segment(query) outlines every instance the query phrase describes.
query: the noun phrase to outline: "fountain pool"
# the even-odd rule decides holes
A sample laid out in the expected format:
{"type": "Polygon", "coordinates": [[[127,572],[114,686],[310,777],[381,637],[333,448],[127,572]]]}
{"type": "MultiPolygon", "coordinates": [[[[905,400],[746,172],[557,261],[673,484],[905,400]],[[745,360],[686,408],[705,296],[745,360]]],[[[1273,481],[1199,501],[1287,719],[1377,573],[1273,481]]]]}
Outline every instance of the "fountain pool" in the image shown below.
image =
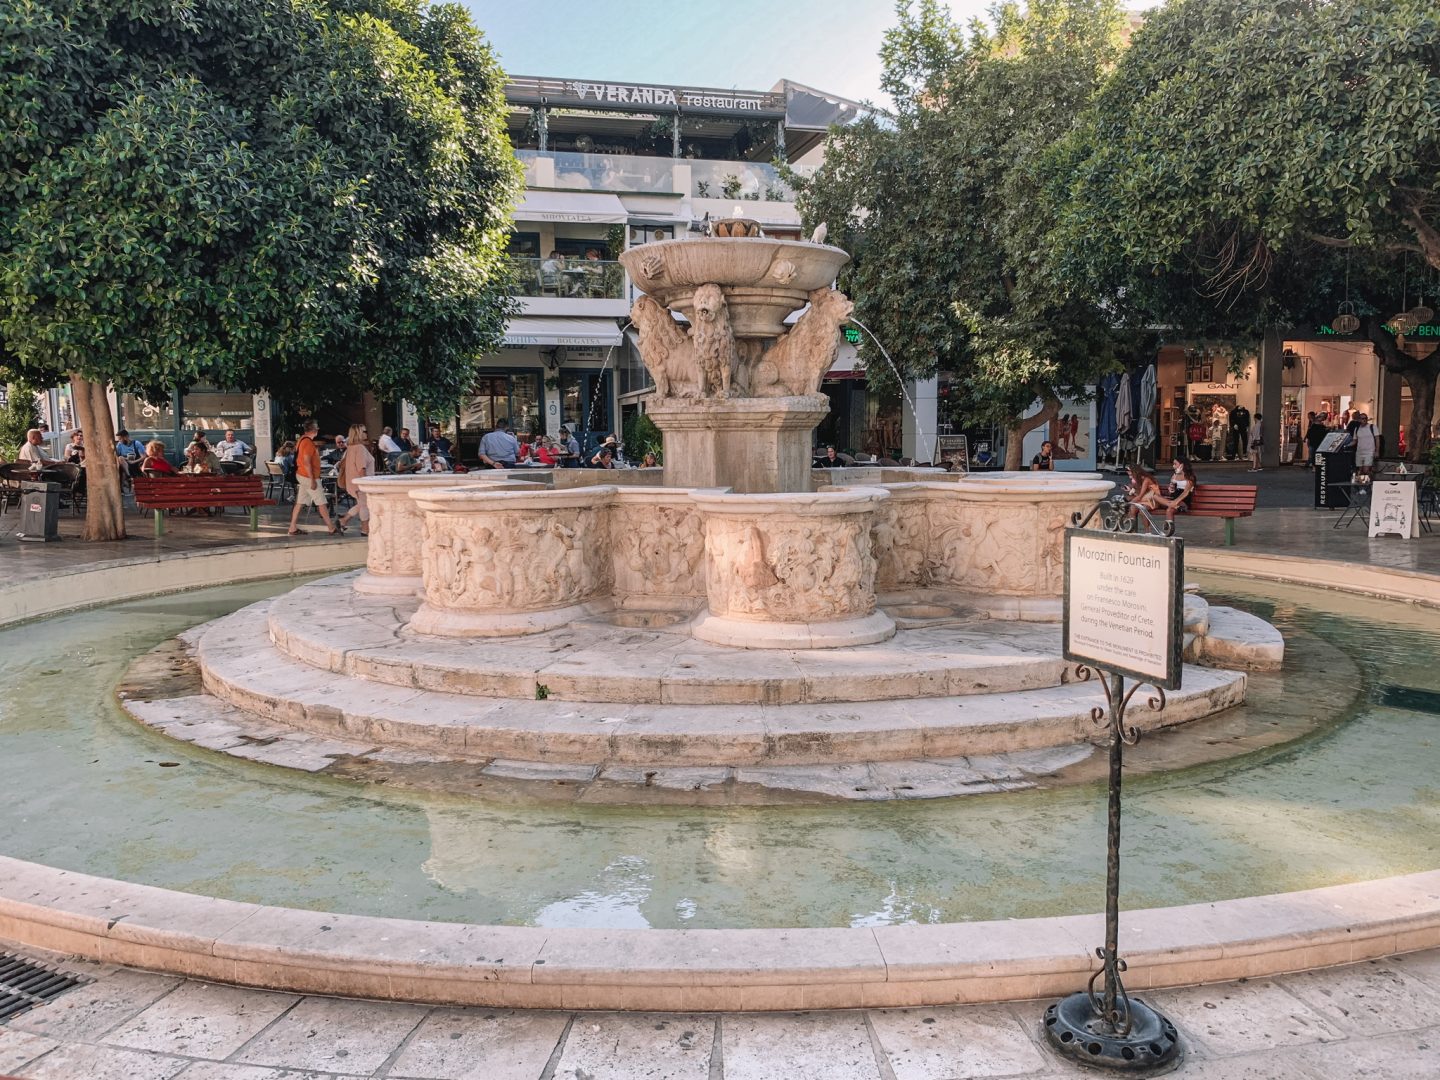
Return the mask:
{"type": "MultiPolygon", "coordinates": [[[[77,871],[196,893],[300,908],[443,921],[563,927],[837,927],[1031,917],[1095,910],[1100,900],[1103,798],[1083,774],[1072,783],[958,799],[741,807],[617,806],[536,800],[499,788],[464,798],[300,774],[241,762],[155,735],[127,717],[112,698],[132,659],[186,628],[297,584],[292,579],[133,601],[0,631],[0,677],[11,690],[0,704],[0,854],[77,871]]],[[[1440,867],[1440,673],[1432,663],[1440,644],[1440,614],[1400,604],[1206,575],[1205,588],[1276,623],[1288,639],[1284,671],[1251,674],[1248,704],[1207,722],[1202,739],[1185,730],[1153,735],[1135,752],[1127,793],[1124,904],[1130,908],[1224,899],[1384,877],[1440,867]],[[1206,743],[1228,743],[1240,755],[1191,765],[1206,743]]]]}

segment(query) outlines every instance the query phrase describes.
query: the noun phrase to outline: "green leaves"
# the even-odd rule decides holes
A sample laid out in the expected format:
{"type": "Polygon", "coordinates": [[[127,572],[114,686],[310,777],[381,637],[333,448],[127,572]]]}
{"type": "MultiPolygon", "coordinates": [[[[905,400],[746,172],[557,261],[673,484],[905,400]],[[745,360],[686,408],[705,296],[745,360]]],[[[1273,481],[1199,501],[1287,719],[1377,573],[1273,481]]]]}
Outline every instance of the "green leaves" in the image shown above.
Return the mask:
{"type": "Polygon", "coordinates": [[[306,0],[19,0],[0,12],[0,336],[11,350],[9,366],[49,378],[70,370],[130,391],[209,381],[306,401],[369,389],[422,401],[459,396],[479,356],[498,340],[506,311],[504,237],[521,180],[503,132],[503,74],[461,10],[402,1],[324,5],[306,0]]]}
{"type": "MultiPolygon", "coordinates": [[[[1013,4],[995,8],[993,29],[975,23],[962,31],[935,2],[900,5],[898,26],[888,34],[881,54],[886,63],[885,85],[897,99],[897,116],[833,131],[824,166],[801,188],[800,205],[808,226],[822,221],[856,259],[842,282],[856,304],[856,317],[876,333],[907,376],[925,376],[941,368],[954,373],[951,401],[964,409],[966,421],[1009,421],[1038,398],[1074,392],[1113,364],[1117,346],[1099,306],[1075,301],[1067,282],[1052,275],[1039,244],[1055,213],[1048,152],[1068,135],[1120,53],[1119,7],[1101,0],[1035,0],[1023,11],[1013,4]]],[[[867,341],[862,347],[870,382],[884,384],[894,378],[867,341]]]]}

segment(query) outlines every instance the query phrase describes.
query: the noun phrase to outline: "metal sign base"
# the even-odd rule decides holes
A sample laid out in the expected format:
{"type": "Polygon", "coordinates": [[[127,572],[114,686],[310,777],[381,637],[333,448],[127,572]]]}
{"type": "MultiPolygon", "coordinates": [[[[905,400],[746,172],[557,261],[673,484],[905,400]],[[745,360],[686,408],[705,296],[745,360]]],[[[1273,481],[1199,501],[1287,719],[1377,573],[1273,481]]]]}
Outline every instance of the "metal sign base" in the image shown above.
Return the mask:
{"type": "Polygon", "coordinates": [[[1083,1066],[1118,1071],[1150,1071],[1177,1063],[1182,1052],[1176,1029],[1165,1016],[1137,999],[1125,999],[1127,1032],[1123,1035],[1112,1030],[1109,1022],[1096,1008],[1092,991],[1080,991],[1052,1005],[1046,1011],[1044,1019],[1047,1040],[1058,1054],[1083,1066]]]}

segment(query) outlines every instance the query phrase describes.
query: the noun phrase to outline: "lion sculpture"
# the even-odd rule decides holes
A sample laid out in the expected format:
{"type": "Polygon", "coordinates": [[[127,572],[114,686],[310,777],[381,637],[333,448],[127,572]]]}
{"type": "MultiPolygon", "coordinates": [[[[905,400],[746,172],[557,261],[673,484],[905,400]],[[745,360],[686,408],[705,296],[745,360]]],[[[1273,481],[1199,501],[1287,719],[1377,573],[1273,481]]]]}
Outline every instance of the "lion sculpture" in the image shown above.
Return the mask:
{"type": "Polygon", "coordinates": [[[667,309],[648,296],[640,295],[632,306],[631,319],[638,332],[641,356],[656,385],[656,397],[694,397],[699,388],[699,372],[696,362],[694,344],[685,329],[675,321],[667,309]]]}
{"type": "Polygon", "coordinates": [[[718,396],[727,398],[731,396],[732,381],[738,362],[737,348],[731,325],[727,303],[720,287],[714,284],[703,284],[695,290],[693,298],[693,326],[691,337],[700,375],[700,394],[707,397],[718,396]]]}
{"type": "Polygon", "coordinates": [[[767,351],[756,366],[750,389],[752,394],[763,397],[808,395],[816,392],[825,373],[834,365],[838,352],[838,329],[849,317],[853,309],[852,303],[838,290],[823,287],[809,293],[810,306],[789,331],[767,351]]]}

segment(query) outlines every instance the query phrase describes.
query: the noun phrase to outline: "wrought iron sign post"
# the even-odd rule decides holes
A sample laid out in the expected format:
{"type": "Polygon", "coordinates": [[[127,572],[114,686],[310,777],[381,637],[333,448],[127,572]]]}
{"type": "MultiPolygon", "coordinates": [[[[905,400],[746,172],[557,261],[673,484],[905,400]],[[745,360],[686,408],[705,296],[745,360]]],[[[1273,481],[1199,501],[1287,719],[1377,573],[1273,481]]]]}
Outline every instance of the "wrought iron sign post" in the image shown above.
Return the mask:
{"type": "Polygon", "coordinates": [[[1105,502],[1074,523],[1087,526],[1098,517],[1098,528],[1073,528],[1066,531],[1064,621],[1064,656],[1075,663],[1079,682],[1099,677],[1106,704],[1092,708],[1092,719],[1108,728],[1109,750],[1104,944],[1095,950],[1101,964],[1085,988],[1051,1005],[1043,1016],[1047,1041],[1060,1055],[1087,1066],[1118,1071],[1152,1071],[1173,1064],[1183,1052],[1176,1028],[1162,1013],[1128,994],[1121,979],[1126,967],[1118,949],[1120,845],[1124,747],[1139,742],[1140,729],[1126,722],[1127,709],[1137,692],[1148,686],[1147,708],[1156,713],[1166,708],[1166,690],[1180,688],[1183,641],[1183,541],[1161,534],[1145,514],[1105,502]],[[1139,536],[1135,530],[1147,526],[1152,534],[1139,536]]]}

